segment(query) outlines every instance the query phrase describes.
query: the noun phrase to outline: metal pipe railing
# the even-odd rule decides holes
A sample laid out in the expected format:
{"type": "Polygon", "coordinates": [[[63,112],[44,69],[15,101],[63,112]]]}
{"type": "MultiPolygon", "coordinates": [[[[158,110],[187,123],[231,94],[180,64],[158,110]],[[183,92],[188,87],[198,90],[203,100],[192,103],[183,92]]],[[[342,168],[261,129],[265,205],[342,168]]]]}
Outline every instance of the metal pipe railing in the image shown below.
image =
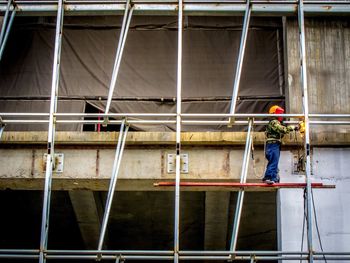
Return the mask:
{"type": "MultiPolygon", "coordinates": [[[[185,2],[183,5],[183,11],[185,15],[200,13],[202,15],[217,15],[228,14],[243,15],[245,11],[245,1],[241,1],[237,2],[233,1],[222,2],[214,1],[211,2],[204,1],[200,2],[185,2]]],[[[119,15],[123,13],[126,5],[122,2],[104,1],[66,1],[66,12],[70,15],[77,15],[81,12],[94,14],[103,12],[106,15],[119,15]]],[[[268,16],[275,15],[287,15],[296,16],[296,7],[297,1],[289,2],[283,2],[259,1],[255,1],[251,0],[252,4],[251,15],[264,15],[268,16]]],[[[320,15],[333,15],[346,14],[350,13],[350,7],[347,1],[328,1],[324,0],[315,2],[311,1],[305,2],[304,10],[305,14],[320,15]]],[[[43,14],[53,14],[57,12],[57,1],[15,1],[19,12],[24,15],[30,15],[34,14],[39,16],[43,14]]],[[[156,12],[159,14],[169,14],[176,15],[178,5],[176,1],[152,2],[133,1],[137,14],[149,14],[149,12],[156,12]]],[[[0,12],[6,12],[6,1],[0,2],[0,12]]],[[[13,7],[9,9],[12,11],[13,7]]]]}
{"type": "MultiPolygon", "coordinates": [[[[277,252],[269,251],[252,251],[251,253],[239,251],[236,251],[232,253],[225,253],[228,251],[221,251],[222,253],[212,251],[208,251],[216,254],[210,254],[206,251],[198,251],[198,253],[186,253],[179,251],[179,260],[251,260],[253,257],[256,261],[275,260],[309,260],[308,252],[287,252],[275,251],[277,252]]],[[[174,255],[156,255],[158,254],[151,255],[151,253],[143,254],[123,254],[117,253],[113,254],[114,250],[109,253],[105,253],[108,251],[101,251],[100,259],[107,260],[116,260],[118,257],[122,260],[174,260],[174,255]]],[[[92,260],[96,260],[99,255],[99,251],[94,251],[94,254],[90,253],[83,253],[83,251],[71,251],[75,253],[62,253],[58,250],[54,251],[47,250],[49,251],[45,251],[45,259],[71,259],[92,260]]],[[[349,253],[343,252],[314,252],[314,260],[350,260],[349,253]]],[[[5,254],[0,254],[0,258],[17,259],[36,259],[40,257],[37,251],[37,254],[13,254],[9,253],[5,254]]],[[[118,253],[123,251],[114,251],[118,253]]]]}
{"type": "MultiPolygon", "coordinates": [[[[117,125],[122,123],[122,120],[109,120],[105,121],[101,120],[56,120],[55,124],[105,124],[105,123],[113,125],[117,125]]],[[[186,126],[191,125],[227,125],[231,122],[227,121],[220,121],[198,120],[182,120],[181,123],[186,126]]],[[[163,124],[176,124],[176,120],[134,120],[128,119],[128,124],[152,124],[156,125],[163,124]]],[[[15,119],[7,120],[3,120],[3,124],[38,124],[49,123],[49,120],[43,120],[21,119],[17,120],[15,119]]],[[[310,126],[311,125],[350,125],[350,121],[309,121],[310,126]]],[[[234,125],[241,126],[248,126],[248,121],[242,120],[240,121],[235,121],[234,125]]],[[[264,125],[268,124],[268,121],[254,121],[254,125],[264,125]]],[[[286,121],[285,124],[298,124],[298,121],[286,121]]]]}
{"type": "MultiPolygon", "coordinates": [[[[54,113],[53,116],[58,117],[106,117],[118,117],[122,118],[129,117],[175,117],[178,115],[175,113],[107,113],[109,114],[103,113],[54,113]]],[[[229,117],[240,118],[271,118],[271,114],[265,113],[236,113],[232,114],[220,113],[181,113],[180,116],[184,118],[185,117],[191,118],[195,117],[202,118],[225,118],[229,117]]],[[[32,113],[24,112],[26,113],[14,112],[0,112],[0,117],[49,117],[50,113],[32,113]]],[[[314,114],[309,114],[309,118],[350,118],[350,114],[314,114]]],[[[274,114],[273,117],[296,118],[304,118],[305,115],[302,112],[297,114],[274,114]]]]}

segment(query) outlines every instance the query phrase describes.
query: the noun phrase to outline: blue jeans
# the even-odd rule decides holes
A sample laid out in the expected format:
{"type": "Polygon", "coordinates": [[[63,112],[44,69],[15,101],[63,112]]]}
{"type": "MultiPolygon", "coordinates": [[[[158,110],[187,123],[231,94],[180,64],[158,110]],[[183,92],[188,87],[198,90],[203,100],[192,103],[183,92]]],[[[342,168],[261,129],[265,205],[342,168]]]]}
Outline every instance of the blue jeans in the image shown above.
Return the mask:
{"type": "Polygon", "coordinates": [[[279,181],[278,174],[278,166],[280,155],[280,143],[267,143],[266,146],[266,150],[265,154],[266,158],[268,161],[264,178],[266,181],[266,179],[271,180],[276,182],[279,181]]]}

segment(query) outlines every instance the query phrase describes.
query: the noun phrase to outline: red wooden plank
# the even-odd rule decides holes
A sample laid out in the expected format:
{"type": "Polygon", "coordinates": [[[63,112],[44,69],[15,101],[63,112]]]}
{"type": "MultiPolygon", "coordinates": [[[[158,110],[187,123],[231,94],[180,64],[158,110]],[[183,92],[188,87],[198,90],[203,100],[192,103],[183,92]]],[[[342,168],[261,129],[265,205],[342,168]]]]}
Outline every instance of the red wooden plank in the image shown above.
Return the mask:
{"type": "MultiPolygon", "coordinates": [[[[237,188],[258,187],[263,187],[284,188],[304,188],[306,187],[306,183],[276,183],[272,184],[262,183],[249,183],[227,182],[181,182],[179,186],[188,187],[230,187],[237,188]]],[[[311,187],[314,188],[335,188],[335,185],[325,185],[322,183],[311,183],[311,187]]],[[[159,182],[154,184],[154,186],[175,186],[175,182],[159,182]]]]}

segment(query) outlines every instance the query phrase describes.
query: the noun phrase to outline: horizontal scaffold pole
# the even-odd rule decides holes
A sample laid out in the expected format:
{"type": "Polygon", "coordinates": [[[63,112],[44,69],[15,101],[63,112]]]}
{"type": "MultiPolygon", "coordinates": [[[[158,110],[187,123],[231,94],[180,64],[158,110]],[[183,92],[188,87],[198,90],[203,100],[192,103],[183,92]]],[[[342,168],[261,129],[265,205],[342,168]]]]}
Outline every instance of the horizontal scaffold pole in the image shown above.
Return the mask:
{"type": "MultiPolygon", "coordinates": [[[[125,9],[125,3],[121,2],[105,1],[69,1],[65,2],[65,15],[122,15],[125,9]]],[[[244,15],[246,5],[243,1],[221,2],[217,2],[199,1],[195,3],[184,3],[183,8],[184,15],[244,15]]],[[[270,1],[252,1],[251,15],[256,16],[279,16],[284,15],[293,16],[297,15],[297,1],[270,1]]],[[[305,15],[345,15],[350,13],[350,6],[348,2],[344,1],[324,1],[313,2],[309,1],[304,3],[304,11],[305,15]]],[[[148,2],[134,1],[135,15],[151,15],[155,14],[168,15],[177,15],[178,7],[177,2],[168,1],[160,2],[148,2]]],[[[55,15],[57,11],[57,1],[16,1],[18,15],[35,15],[39,16],[48,15],[55,15]]],[[[0,13],[6,12],[7,5],[7,1],[0,1],[0,13]]]]}

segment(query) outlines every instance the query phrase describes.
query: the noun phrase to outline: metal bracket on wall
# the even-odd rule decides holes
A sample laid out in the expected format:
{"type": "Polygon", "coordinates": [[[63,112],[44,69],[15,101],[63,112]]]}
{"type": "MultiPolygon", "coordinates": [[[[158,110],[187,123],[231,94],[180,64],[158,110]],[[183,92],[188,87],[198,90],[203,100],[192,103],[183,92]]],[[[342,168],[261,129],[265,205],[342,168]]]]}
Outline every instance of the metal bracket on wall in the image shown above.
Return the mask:
{"type": "MultiPolygon", "coordinates": [[[[183,173],[188,173],[189,163],[188,154],[186,153],[184,154],[180,154],[180,172],[183,173]]],[[[167,173],[175,173],[176,155],[177,154],[168,154],[167,157],[167,173]]]]}
{"type": "Polygon", "coordinates": [[[304,155],[296,154],[297,153],[293,154],[292,165],[292,174],[296,175],[305,174],[305,159],[304,155]]]}
{"type": "MultiPolygon", "coordinates": [[[[63,173],[64,163],[64,154],[62,153],[55,153],[54,155],[53,168],[53,172],[56,173],[63,173]]],[[[43,157],[43,171],[45,171],[46,167],[47,157],[47,153],[45,153],[43,157]]]]}

